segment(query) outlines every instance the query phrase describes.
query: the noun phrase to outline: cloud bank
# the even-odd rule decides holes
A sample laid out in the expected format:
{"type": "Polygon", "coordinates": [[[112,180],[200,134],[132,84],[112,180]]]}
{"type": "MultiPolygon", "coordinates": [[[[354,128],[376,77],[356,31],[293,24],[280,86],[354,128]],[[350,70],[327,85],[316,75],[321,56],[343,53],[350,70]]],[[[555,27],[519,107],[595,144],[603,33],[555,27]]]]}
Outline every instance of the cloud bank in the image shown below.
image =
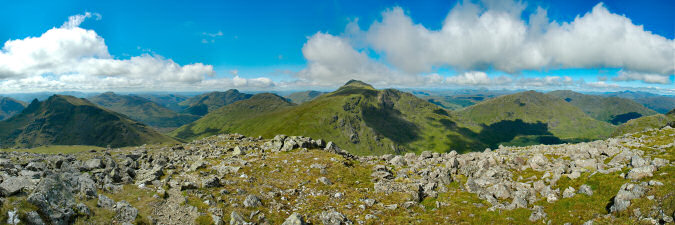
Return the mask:
{"type": "MultiPolygon", "coordinates": [[[[382,20],[373,22],[367,30],[360,29],[356,23],[350,23],[340,37],[319,33],[310,37],[302,51],[309,65],[297,75],[302,79],[312,79],[316,82],[332,83],[358,77],[375,80],[386,80],[393,84],[427,85],[419,75],[433,72],[439,68],[448,68],[458,71],[460,75],[446,79],[447,84],[484,85],[495,81],[488,81],[487,75],[471,71],[495,70],[515,74],[525,70],[535,70],[544,71],[552,69],[581,68],[620,68],[622,72],[613,81],[639,80],[646,83],[663,84],[673,83],[670,79],[675,70],[675,41],[652,33],[624,16],[612,13],[601,3],[585,14],[577,16],[572,22],[549,21],[546,10],[539,8],[526,21],[520,18],[525,6],[519,3],[508,1],[487,1],[479,5],[466,1],[456,5],[448,14],[439,30],[433,30],[415,22],[398,6],[382,13],[382,20]],[[366,54],[370,48],[381,57],[377,61],[366,54]],[[348,43],[357,43],[361,49],[357,51],[348,43]]],[[[507,81],[499,77],[501,83],[507,81]]]]}
{"type": "Polygon", "coordinates": [[[274,85],[271,81],[265,78],[248,80],[237,76],[233,78],[214,78],[215,72],[213,66],[196,63],[181,66],[172,60],[153,54],[144,54],[126,59],[116,59],[110,54],[103,38],[94,31],[85,29],[79,27],[82,22],[91,17],[102,18],[98,13],[88,13],[72,16],[60,27],[51,29],[39,36],[7,41],[0,51],[0,92],[43,91],[74,90],[94,91],[109,90],[182,90],[219,89],[226,87],[258,87],[274,85]]]}

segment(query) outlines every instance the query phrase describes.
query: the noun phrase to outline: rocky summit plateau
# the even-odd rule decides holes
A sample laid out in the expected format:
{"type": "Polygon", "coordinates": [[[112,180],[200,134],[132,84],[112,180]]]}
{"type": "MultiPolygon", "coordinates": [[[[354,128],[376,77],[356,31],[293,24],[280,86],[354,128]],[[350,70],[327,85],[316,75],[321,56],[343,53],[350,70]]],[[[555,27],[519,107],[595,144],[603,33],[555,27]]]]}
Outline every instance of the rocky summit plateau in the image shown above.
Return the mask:
{"type": "Polygon", "coordinates": [[[313,224],[531,224],[672,224],[675,210],[675,129],[668,126],[613,138],[584,143],[519,147],[503,147],[465,154],[424,152],[400,155],[354,156],[332,142],[305,137],[278,135],[271,139],[233,134],[223,134],[179,144],[85,150],[74,153],[57,153],[41,154],[25,150],[0,152],[0,182],[1,222],[9,224],[313,224]]]}

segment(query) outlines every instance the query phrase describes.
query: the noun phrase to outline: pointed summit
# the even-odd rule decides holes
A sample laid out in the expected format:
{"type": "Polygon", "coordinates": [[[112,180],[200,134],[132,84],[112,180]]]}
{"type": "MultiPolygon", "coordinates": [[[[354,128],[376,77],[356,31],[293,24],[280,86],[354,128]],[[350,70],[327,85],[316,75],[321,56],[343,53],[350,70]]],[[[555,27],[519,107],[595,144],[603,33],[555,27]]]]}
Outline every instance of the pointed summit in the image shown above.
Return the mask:
{"type": "Polygon", "coordinates": [[[13,117],[0,122],[0,146],[32,147],[46,145],[88,145],[105,146],[109,145],[115,147],[140,145],[148,143],[175,143],[175,140],[160,134],[143,124],[134,121],[125,116],[97,106],[85,99],[62,95],[54,95],[42,102],[33,101],[29,107],[13,117]]]}
{"type": "Polygon", "coordinates": [[[341,87],[353,87],[366,88],[373,89],[375,88],[371,85],[361,81],[352,79],[353,80],[350,80],[341,87]]]}

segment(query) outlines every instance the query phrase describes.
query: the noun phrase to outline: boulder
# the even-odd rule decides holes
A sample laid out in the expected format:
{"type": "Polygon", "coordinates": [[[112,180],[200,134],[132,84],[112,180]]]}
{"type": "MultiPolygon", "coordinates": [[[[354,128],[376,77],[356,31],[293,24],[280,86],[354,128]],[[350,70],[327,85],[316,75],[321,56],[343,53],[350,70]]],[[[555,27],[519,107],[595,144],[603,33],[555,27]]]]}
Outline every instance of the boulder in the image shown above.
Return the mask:
{"type": "Polygon", "coordinates": [[[563,198],[570,198],[574,196],[575,195],[575,191],[576,191],[573,187],[570,187],[566,188],[563,192],[563,198]]]}
{"type": "Polygon", "coordinates": [[[31,178],[22,176],[18,176],[20,177],[9,177],[4,179],[0,185],[0,193],[1,195],[6,197],[14,195],[18,193],[23,190],[30,190],[34,189],[35,185],[32,180],[31,178]]]}
{"type": "Polygon", "coordinates": [[[531,222],[535,222],[540,220],[546,218],[547,214],[544,211],[542,206],[534,206],[531,214],[529,218],[529,219],[531,222]]]}
{"type": "Polygon", "coordinates": [[[112,209],[115,205],[115,201],[104,195],[100,194],[98,196],[97,206],[101,208],[110,209],[112,209]]]}
{"type": "Polygon", "coordinates": [[[648,165],[648,166],[637,167],[630,170],[625,178],[633,180],[638,180],[647,177],[652,177],[654,172],[656,171],[656,167],[652,165],[648,165]]]}
{"type": "Polygon", "coordinates": [[[28,202],[38,207],[41,214],[47,216],[50,223],[56,225],[74,223],[75,213],[73,209],[75,205],[75,199],[73,195],[74,186],[73,183],[72,175],[65,173],[63,174],[53,174],[43,178],[37,186],[33,193],[28,196],[28,202]]]}
{"type": "Polygon", "coordinates": [[[26,221],[27,224],[34,225],[44,225],[46,224],[42,219],[39,214],[35,211],[31,211],[27,213],[26,213],[25,217],[26,221]]]}
{"type": "Polygon", "coordinates": [[[630,201],[641,197],[647,192],[646,188],[639,184],[625,183],[621,187],[614,199],[612,206],[610,208],[610,212],[620,212],[625,210],[629,207],[631,203],[630,201]]]}
{"type": "Polygon", "coordinates": [[[532,169],[536,170],[540,170],[547,166],[548,162],[548,160],[544,155],[540,154],[536,154],[528,160],[528,164],[532,169]]]}
{"type": "Polygon", "coordinates": [[[306,224],[302,216],[297,213],[293,213],[281,224],[284,225],[304,225],[306,224]]]}
{"type": "Polygon", "coordinates": [[[101,159],[89,159],[84,163],[83,168],[84,170],[89,171],[96,169],[102,168],[104,167],[103,163],[101,159]]]}
{"type": "Polygon", "coordinates": [[[203,180],[202,181],[202,186],[203,188],[207,188],[220,187],[220,180],[217,178],[219,177],[212,176],[207,178],[203,180]]]}
{"type": "Polygon", "coordinates": [[[243,205],[247,208],[253,208],[257,207],[262,206],[262,203],[259,197],[255,195],[251,194],[249,194],[245,199],[243,203],[243,205]]]}
{"type": "Polygon", "coordinates": [[[349,221],[344,215],[338,212],[333,209],[330,209],[332,210],[322,212],[319,216],[319,220],[325,225],[339,225],[348,223],[349,221]]]}
{"type": "Polygon", "coordinates": [[[234,211],[232,211],[230,217],[230,225],[246,225],[248,224],[241,215],[234,211]]]}
{"type": "Polygon", "coordinates": [[[127,202],[123,200],[121,201],[116,203],[114,207],[115,215],[114,219],[118,222],[125,223],[133,223],[135,220],[138,214],[138,209],[137,209],[133,207],[127,202]]]}
{"type": "Polygon", "coordinates": [[[593,191],[591,187],[588,185],[584,184],[580,186],[578,192],[580,194],[584,194],[590,196],[594,195],[593,194],[593,191]]]}

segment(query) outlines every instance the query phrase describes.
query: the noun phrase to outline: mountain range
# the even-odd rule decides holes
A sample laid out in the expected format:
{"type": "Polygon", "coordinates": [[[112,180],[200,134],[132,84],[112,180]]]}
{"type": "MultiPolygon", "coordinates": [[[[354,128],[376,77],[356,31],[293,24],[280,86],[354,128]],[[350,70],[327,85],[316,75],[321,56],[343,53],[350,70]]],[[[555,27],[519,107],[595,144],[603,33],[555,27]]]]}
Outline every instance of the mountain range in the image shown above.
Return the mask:
{"type": "MultiPolygon", "coordinates": [[[[52,144],[73,144],[125,146],[159,142],[188,141],[223,133],[233,133],[270,138],[277,134],[314,137],[333,141],[353,153],[361,155],[430,151],[443,152],[454,150],[459,152],[480,151],[486,148],[496,148],[500,145],[514,146],[589,141],[649,128],[660,128],[672,122],[675,113],[659,114],[630,99],[613,96],[588,95],[569,91],[554,91],[547,94],[534,91],[488,95],[484,93],[463,94],[453,97],[453,101],[462,100],[468,103],[452,111],[441,107],[423,92],[413,94],[393,89],[378,89],[360,81],[352,80],[336,90],[328,93],[312,91],[294,93],[285,98],[272,93],[246,94],[233,89],[225,92],[211,92],[189,98],[181,95],[121,95],[110,92],[91,97],[87,100],[69,96],[55,95],[42,102],[35,100],[22,112],[16,108],[11,112],[17,115],[0,124],[2,145],[24,147],[52,144]],[[167,132],[168,138],[155,130],[167,132]]],[[[16,102],[8,99],[2,103],[16,102]]]]}
{"type": "Polygon", "coordinates": [[[332,140],[342,147],[356,154],[381,154],[428,150],[439,151],[480,149],[485,146],[474,136],[465,135],[464,132],[471,133],[467,128],[461,126],[449,112],[411,94],[393,89],[378,90],[363,82],[351,80],[334,92],[323,94],[311,101],[296,106],[280,96],[269,94],[259,94],[249,99],[226,106],[203,118],[171,132],[170,135],[185,140],[190,140],[218,133],[240,133],[250,136],[272,137],[277,134],[299,135],[332,140]]]}
{"type": "Polygon", "coordinates": [[[605,96],[589,95],[583,94],[567,90],[560,90],[547,93],[548,94],[562,99],[583,110],[588,115],[598,120],[608,122],[616,125],[624,123],[631,119],[652,115],[657,113],[630,99],[613,96],[603,97],[605,96]]]}
{"type": "Polygon", "coordinates": [[[496,138],[486,138],[495,140],[510,142],[506,139],[497,137],[504,136],[517,138],[513,144],[540,143],[556,143],[560,140],[573,142],[587,140],[592,140],[607,137],[612,133],[614,126],[606,122],[599,121],[587,115],[580,109],[566,101],[543,93],[532,91],[528,91],[497,97],[457,111],[459,115],[479,126],[486,128],[495,127],[496,132],[491,132],[496,138]]]}
{"type": "Polygon", "coordinates": [[[292,102],[298,104],[305,102],[310,101],[325,93],[326,92],[313,91],[309,91],[295,92],[288,95],[285,97],[288,99],[292,102]]]}
{"type": "Polygon", "coordinates": [[[92,102],[98,105],[116,112],[126,115],[132,119],[139,121],[151,126],[161,128],[176,128],[201,118],[199,116],[188,114],[180,114],[143,97],[132,95],[119,95],[111,92],[107,92],[87,99],[92,102]]]}
{"type": "Polygon", "coordinates": [[[223,106],[228,105],[237,101],[247,99],[253,95],[249,94],[242,93],[235,89],[231,89],[224,92],[211,92],[195,96],[179,103],[178,105],[185,108],[183,112],[199,116],[203,116],[223,106]]]}
{"type": "Polygon", "coordinates": [[[25,108],[27,104],[24,102],[7,97],[0,97],[0,121],[7,119],[20,112],[25,108]]]}
{"type": "Polygon", "coordinates": [[[47,145],[88,145],[117,147],[122,146],[136,146],[151,143],[177,143],[173,139],[159,133],[144,124],[134,121],[126,116],[100,107],[86,100],[70,96],[54,95],[41,102],[36,99],[20,113],[6,120],[0,122],[0,146],[5,147],[31,147],[47,145]]]}

